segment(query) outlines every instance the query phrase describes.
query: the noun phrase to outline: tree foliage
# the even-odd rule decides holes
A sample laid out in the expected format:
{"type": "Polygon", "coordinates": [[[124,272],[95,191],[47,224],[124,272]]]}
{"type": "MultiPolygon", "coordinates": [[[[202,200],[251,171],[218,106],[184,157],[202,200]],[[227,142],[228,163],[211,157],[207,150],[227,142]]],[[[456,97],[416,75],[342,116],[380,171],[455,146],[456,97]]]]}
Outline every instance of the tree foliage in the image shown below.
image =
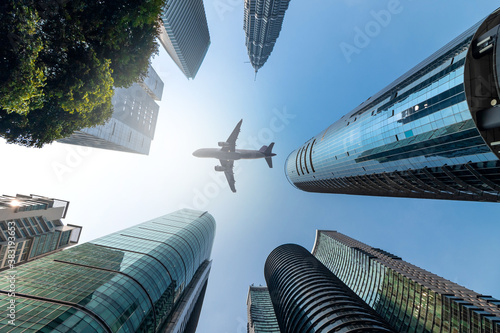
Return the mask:
{"type": "Polygon", "coordinates": [[[112,114],[111,99],[113,95],[113,87],[127,87],[146,76],[151,54],[159,52],[156,37],[159,32],[159,16],[166,0],[5,0],[0,5],[0,39],[2,47],[0,51],[0,133],[8,142],[38,147],[57,139],[71,135],[74,131],[104,123],[112,114]]]}
{"type": "Polygon", "coordinates": [[[39,19],[36,12],[31,8],[24,6],[17,6],[10,11],[5,13],[4,24],[8,24],[12,28],[6,33],[2,33],[0,38],[2,46],[0,56],[2,61],[0,66],[0,79],[2,83],[0,87],[0,105],[9,112],[16,112],[22,114],[28,113],[30,109],[41,107],[43,104],[43,88],[45,84],[45,78],[43,64],[37,63],[38,54],[42,49],[42,43],[41,38],[37,30],[37,26],[39,19]]]}

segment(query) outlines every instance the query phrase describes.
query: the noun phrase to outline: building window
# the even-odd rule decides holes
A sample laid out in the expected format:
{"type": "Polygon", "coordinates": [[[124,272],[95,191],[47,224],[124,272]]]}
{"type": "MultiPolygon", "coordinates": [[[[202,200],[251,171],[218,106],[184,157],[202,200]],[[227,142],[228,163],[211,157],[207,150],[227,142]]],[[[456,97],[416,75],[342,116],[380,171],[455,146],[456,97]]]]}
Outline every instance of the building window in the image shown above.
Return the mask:
{"type": "Polygon", "coordinates": [[[316,139],[315,139],[312,144],[310,149],[310,153],[309,156],[311,168],[314,173],[315,171],[313,164],[312,158],[313,148],[316,141],[316,139]]]}

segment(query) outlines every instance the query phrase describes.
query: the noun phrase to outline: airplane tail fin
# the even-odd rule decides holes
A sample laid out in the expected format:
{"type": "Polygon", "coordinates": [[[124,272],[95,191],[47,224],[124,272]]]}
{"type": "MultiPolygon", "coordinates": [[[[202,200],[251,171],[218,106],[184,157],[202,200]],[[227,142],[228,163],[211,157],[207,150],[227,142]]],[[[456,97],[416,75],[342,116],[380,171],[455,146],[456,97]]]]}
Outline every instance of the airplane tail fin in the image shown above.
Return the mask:
{"type": "Polygon", "coordinates": [[[273,154],[272,151],[272,150],[274,146],[274,142],[273,142],[268,146],[265,145],[260,148],[259,151],[263,153],[267,156],[274,156],[277,154],[273,154]]]}
{"type": "Polygon", "coordinates": [[[272,150],[274,146],[274,142],[272,142],[269,146],[265,146],[265,144],[259,151],[261,152],[266,156],[265,159],[270,168],[274,167],[273,166],[272,159],[273,156],[276,156],[276,154],[272,153],[272,150]]]}

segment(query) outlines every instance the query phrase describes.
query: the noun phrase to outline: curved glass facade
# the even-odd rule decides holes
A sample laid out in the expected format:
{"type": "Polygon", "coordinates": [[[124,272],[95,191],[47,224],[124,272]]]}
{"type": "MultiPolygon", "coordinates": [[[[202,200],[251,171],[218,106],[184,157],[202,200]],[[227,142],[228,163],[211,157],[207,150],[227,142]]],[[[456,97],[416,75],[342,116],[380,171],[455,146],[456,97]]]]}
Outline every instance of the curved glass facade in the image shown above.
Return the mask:
{"type": "Polygon", "coordinates": [[[394,332],[382,319],[319,261],[300,245],[287,244],[279,247],[272,251],[266,261],[264,273],[276,316],[282,332],[394,332]]]}
{"type": "Polygon", "coordinates": [[[369,305],[398,332],[457,332],[500,333],[500,301],[488,296],[481,295],[404,261],[400,258],[381,249],[374,248],[334,231],[318,231],[313,251],[313,255],[369,305]]]}
{"type": "MultiPolygon", "coordinates": [[[[288,156],[285,168],[287,177],[298,188],[304,191],[370,195],[500,202],[500,161],[491,143],[487,144],[484,136],[478,128],[469,108],[470,100],[464,86],[464,67],[472,61],[467,57],[471,42],[477,43],[475,35],[481,25],[481,21],[430,57],[307,142],[288,156]]],[[[491,91],[498,91],[499,83],[494,80],[482,86],[491,91]]],[[[494,76],[496,72],[491,66],[489,76],[494,76]]],[[[498,17],[500,13],[496,11],[491,17],[498,17]]]]}
{"type": "MultiPolygon", "coordinates": [[[[210,214],[184,209],[46,257],[18,267],[16,286],[16,300],[18,304],[15,327],[7,325],[7,313],[0,320],[1,332],[10,332],[9,328],[16,329],[23,328],[34,331],[54,329],[66,332],[65,326],[76,332],[159,332],[183,298],[186,290],[198,270],[206,270],[215,234],[215,221],[210,214]],[[58,310],[61,314],[55,317],[58,310]],[[44,308],[49,310],[38,311],[44,308]]],[[[0,296],[8,300],[9,281],[0,275],[0,296]]]]}
{"type": "Polygon", "coordinates": [[[471,113],[476,125],[485,141],[498,158],[500,158],[500,49],[500,8],[485,20],[476,32],[468,52],[466,61],[464,77],[465,92],[471,113]]]}

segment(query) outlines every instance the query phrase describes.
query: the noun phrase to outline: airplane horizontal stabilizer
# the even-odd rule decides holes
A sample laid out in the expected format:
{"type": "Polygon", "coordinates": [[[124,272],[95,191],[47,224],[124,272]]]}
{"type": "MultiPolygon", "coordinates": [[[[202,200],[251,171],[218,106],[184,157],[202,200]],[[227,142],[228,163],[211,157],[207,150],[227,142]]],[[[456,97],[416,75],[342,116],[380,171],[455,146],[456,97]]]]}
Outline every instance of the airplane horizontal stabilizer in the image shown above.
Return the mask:
{"type": "Polygon", "coordinates": [[[274,168],[273,167],[272,157],[266,157],[265,159],[270,168],[274,168]]]}

